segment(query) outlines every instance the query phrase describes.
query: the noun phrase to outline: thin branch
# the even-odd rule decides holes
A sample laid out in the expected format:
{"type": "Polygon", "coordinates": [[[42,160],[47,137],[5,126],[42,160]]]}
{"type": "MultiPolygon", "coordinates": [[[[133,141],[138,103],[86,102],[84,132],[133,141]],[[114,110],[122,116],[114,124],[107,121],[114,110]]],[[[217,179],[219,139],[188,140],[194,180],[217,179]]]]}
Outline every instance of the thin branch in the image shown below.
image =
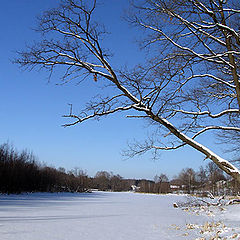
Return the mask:
{"type": "Polygon", "coordinates": [[[234,113],[238,113],[239,115],[240,111],[239,109],[231,109],[225,110],[221,112],[216,114],[212,114],[212,113],[208,111],[198,112],[192,112],[183,110],[179,109],[181,110],[174,109],[173,111],[189,115],[199,116],[206,115],[212,118],[217,118],[234,113]]]}
{"type": "Polygon", "coordinates": [[[72,114],[71,115],[71,111],[68,115],[63,115],[63,117],[67,118],[71,118],[76,119],[76,121],[72,123],[62,125],[64,126],[62,127],[67,127],[75,125],[79,123],[81,123],[87,120],[92,119],[98,117],[100,117],[112,114],[116,112],[129,110],[132,109],[132,106],[127,106],[129,107],[119,107],[112,110],[107,111],[98,113],[99,112],[96,112],[92,114],[85,117],[80,118],[82,117],[72,114]]]}
{"type": "Polygon", "coordinates": [[[231,131],[240,132],[240,128],[236,127],[232,127],[220,126],[207,126],[209,127],[204,127],[204,129],[203,129],[197,133],[191,138],[194,139],[198,136],[207,131],[212,130],[218,130],[231,131]]]}

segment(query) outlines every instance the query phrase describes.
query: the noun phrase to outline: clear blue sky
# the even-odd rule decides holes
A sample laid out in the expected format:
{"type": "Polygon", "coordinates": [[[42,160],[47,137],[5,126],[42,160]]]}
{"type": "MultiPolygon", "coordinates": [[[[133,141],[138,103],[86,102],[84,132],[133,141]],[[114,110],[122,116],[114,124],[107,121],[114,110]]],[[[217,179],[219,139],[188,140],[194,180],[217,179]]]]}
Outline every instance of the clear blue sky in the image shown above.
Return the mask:
{"type": "MultiPolygon", "coordinates": [[[[196,169],[204,163],[202,155],[188,147],[174,152],[163,153],[158,161],[153,162],[148,154],[134,159],[124,160],[120,153],[127,146],[127,142],[136,139],[143,139],[149,131],[140,120],[130,120],[119,114],[97,121],[90,121],[74,127],[66,128],[60,127],[67,121],[60,116],[68,112],[68,103],[73,103],[75,108],[81,107],[92,92],[97,90],[92,89],[93,81],[80,85],[71,84],[62,86],[56,85],[59,76],[55,75],[49,84],[46,73],[33,71],[29,72],[20,70],[17,65],[13,65],[10,60],[17,56],[13,51],[24,49],[25,44],[38,39],[38,35],[30,29],[35,26],[36,18],[43,10],[56,6],[58,0],[43,0],[39,1],[27,0],[10,0],[1,2],[0,19],[1,30],[0,87],[1,91],[0,98],[0,144],[8,141],[20,150],[27,148],[37,155],[40,161],[56,167],[62,166],[69,170],[75,167],[79,167],[87,171],[91,177],[99,170],[113,171],[127,178],[145,178],[152,179],[156,174],[165,173],[170,177],[179,172],[182,168],[189,167],[196,169]]],[[[129,27],[121,18],[123,8],[127,6],[127,0],[104,0],[104,4],[99,11],[99,18],[108,23],[108,30],[113,34],[108,39],[107,44],[114,53],[113,64],[118,67],[125,64],[131,65],[142,57],[134,41],[135,30],[129,27]]],[[[219,147],[210,143],[213,149],[219,151],[219,147]]]]}

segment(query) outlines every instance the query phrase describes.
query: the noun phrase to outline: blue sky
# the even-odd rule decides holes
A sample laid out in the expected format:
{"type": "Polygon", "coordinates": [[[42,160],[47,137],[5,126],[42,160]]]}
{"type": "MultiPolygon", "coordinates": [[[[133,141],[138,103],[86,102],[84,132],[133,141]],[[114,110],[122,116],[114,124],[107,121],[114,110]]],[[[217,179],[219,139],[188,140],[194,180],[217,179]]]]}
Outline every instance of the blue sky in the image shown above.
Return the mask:
{"type": "MultiPolygon", "coordinates": [[[[75,108],[81,108],[94,90],[93,81],[80,85],[72,84],[61,86],[55,84],[59,82],[59,76],[55,74],[49,83],[46,73],[34,71],[30,72],[21,70],[17,65],[12,64],[10,60],[16,56],[14,51],[24,49],[25,44],[38,39],[38,35],[32,29],[36,23],[36,16],[46,9],[56,6],[58,0],[43,0],[39,1],[25,0],[11,0],[1,2],[0,19],[1,30],[0,87],[1,91],[0,98],[0,144],[8,141],[19,149],[28,149],[38,156],[39,161],[55,167],[64,167],[68,170],[76,167],[83,168],[91,177],[99,170],[113,171],[127,178],[145,178],[152,179],[156,174],[165,173],[170,177],[179,172],[182,168],[189,167],[196,169],[203,164],[203,156],[189,147],[173,152],[162,153],[159,161],[152,161],[149,154],[131,159],[126,160],[121,154],[121,150],[127,147],[127,142],[136,139],[142,139],[148,134],[148,130],[142,121],[126,119],[122,113],[97,121],[91,121],[72,127],[66,128],[60,127],[67,121],[60,116],[68,112],[68,103],[73,103],[75,108]]],[[[106,44],[114,53],[113,63],[117,68],[121,65],[132,65],[143,57],[134,42],[135,30],[121,19],[123,8],[127,6],[127,0],[105,0],[98,13],[98,18],[108,24],[107,29],[113,34],[107,38],[106,44]]],[[[201,141],[209,143],[213,150],[220,152],[220,148],[207,139],[201,141]]]]}

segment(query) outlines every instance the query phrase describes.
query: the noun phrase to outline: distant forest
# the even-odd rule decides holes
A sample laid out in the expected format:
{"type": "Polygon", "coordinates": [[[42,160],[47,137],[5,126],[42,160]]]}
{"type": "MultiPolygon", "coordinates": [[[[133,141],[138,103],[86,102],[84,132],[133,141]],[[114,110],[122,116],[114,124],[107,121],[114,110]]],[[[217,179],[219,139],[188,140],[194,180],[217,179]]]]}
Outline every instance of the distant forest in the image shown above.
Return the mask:
{"type": "Polygon", "coordinates": [[[97,172],[94,178],[89,177],[83,170],[76,168],[70,171],[66,171],[63,167],[58,169],[44,165],[38,162],[33,154],[25,150],[20,152],[8,144],[2,144],[0,147],[0,192],[10,194],[10,193],[33,192],[57,192],[61,191],[74,192],[82,192],[87,191],[90,189],[108,190],[115,191],[125,191],[130,190],[133,183],[133,181],[124,179],[118,175],[114,175],[105,171],[97,172]]]}
{"type": "Polygon", "coordinates": [[[216,195],[228,193],[231,189],[231,195],[240,190],[238,184],[232,180],[227,178],[219,168],[211,162],[205,167],[201,167],[197,172],[190,168],[183,169],[175,178],[171,180],[163,173],[155,176],[154,181],[143,179],[138,180],[134,179],[125,179],[119,175],[114,174],[106,171],[98,171],[94,177],[89,177],[86,172],[78,168],[68,171],[63,168],[55,168],[44,165],[38,162],[36,157],[31,153],[25,150],[20,152],[10,145],[7,143],[0,145],[0,193],[5,194],[28,192],[82,192],[91,191],[91,189],[95,189],[103,191],[127,191],[132,190],[150,193],[161,193],[178,192],[191,193],[209,191],[216,195]]]}

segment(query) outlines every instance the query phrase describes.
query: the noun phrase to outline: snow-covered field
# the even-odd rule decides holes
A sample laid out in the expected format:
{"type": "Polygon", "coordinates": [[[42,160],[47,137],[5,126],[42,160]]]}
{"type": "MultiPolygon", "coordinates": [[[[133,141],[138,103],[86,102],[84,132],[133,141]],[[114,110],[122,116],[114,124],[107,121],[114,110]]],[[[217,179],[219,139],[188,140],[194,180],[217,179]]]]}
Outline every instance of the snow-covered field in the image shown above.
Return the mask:
{"type": "MultiPolygon", "coordinates": [[[[199,216],[180,209],[173,208],[173,202],[184,201],[184,196],[168,195],[159,195],[128,193],[95,192],[93,193],[74,194],[68,193],[51,194],[49,193],[40,193],[17,195],[0,195],[0,239],[3,240],[142,240],[195,239],[200,238],[199,228],[193,227],[203,225],[214,220],[213,218],[204,214],[199,216]]],[[[230,214],[224,213],[217,216],[219,218],[225,218],[227,221],[236,226],[239,220],[232,221],[232,214],[240,213],[238,205],[233,207],[237,208],[230,214]]]]}

